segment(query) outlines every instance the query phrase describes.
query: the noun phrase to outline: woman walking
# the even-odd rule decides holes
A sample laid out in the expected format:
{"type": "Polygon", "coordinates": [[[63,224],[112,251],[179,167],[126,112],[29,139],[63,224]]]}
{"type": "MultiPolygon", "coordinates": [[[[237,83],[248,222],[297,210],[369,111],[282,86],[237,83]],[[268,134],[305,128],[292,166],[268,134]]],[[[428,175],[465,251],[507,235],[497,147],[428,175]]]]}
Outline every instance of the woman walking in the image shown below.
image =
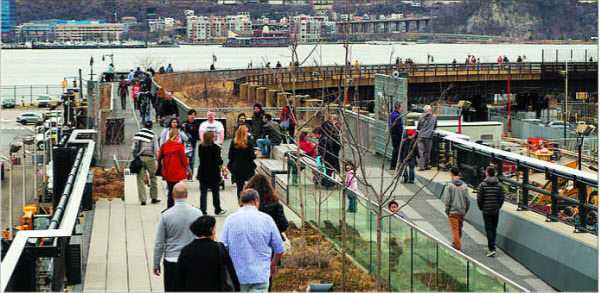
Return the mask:
{"type": "MultiPolygon", "coordinates": [[[[171,130],[176,129],[180,130],[180,124],[178,119],[176,118],[172,118],[167,125],[167,128],[164,129],[160,136],[160,138],[159,142],[161,146],[167,141],[167,138],[171,130]]],[[[179,138],[178,142],[179,142],[185,145],[185,144],[188,140],[188,139],[187,135],[183,132],[178,133],[180,134],[179,138]]]]}
{"type": "Polygon", "coordinates": [[[180,133],[179,129],[174,129],[169,132],[167,141],[161,146],[159,153],[159,165],[162,164],[162,177],[167,183],[168,191],[167,195],[168,199],[168,209],[174,205],[174,201],[172,196],[173,188],[180,181],[191,178],[191,171],[189,167],[189,163],[182,143],[178,142],[180,139],[180,133]]]}
{"type": "Polygon", "coordinates": [[[256,159],[256,155],[248,139],[248,130],[245,125],[241,125],[237,130],[233,142],[230,146],[228,157],[229,161],[227,166],[232,175],[232,180],[237,186],[237,195],[239,200],[240,195],[246,181],[252,177],[255,173],[256,164],[254,163],[254,159],[256,159]]]}
{"type": "Polygon", "coordinates": [[[190,225],[190,231],[199,238],[194,240],[182,249],[177,262],[178,279],[176,283],[176,287],[177,291],[186,292],[216,292],[223,291],[223,282],[222,277],[226,274],[220,270],[225,267],[234,285],[233,291],[240,292],[240,285],[231,258],[227,250],[222,243],[214,241],[216,233],[216,221],[214,217],[205,215],[200,217],[190,225]]]}
{"type": "Polygon", "coordinates": [[[287,105],[282,108],[282,111],[280,116],[281,126],[284,130],[288,132],[289,138],[285,138],[288,143],[293,143],[294,135],[295,131],[296,117],[295,110],[293,106],[293,99],[289,99],[287,105]]]}
{"type": "Polygon", "coordinates": [[[198,172],[196,177],[199,181],[200,187],[200,209],[206,216],[207,212],[207,197],[208,189],[211,189],[213,197],[214,215],[223,215],[226,211],[221,209],[220,204],[219,191],[219,187],[221,180],[221,166],[223,163],[221,156],[221,148],[214,143],[215,135],[213,131],[208,131],[203,134],[202,143],[198,146],[199,163],[198,172]]]}

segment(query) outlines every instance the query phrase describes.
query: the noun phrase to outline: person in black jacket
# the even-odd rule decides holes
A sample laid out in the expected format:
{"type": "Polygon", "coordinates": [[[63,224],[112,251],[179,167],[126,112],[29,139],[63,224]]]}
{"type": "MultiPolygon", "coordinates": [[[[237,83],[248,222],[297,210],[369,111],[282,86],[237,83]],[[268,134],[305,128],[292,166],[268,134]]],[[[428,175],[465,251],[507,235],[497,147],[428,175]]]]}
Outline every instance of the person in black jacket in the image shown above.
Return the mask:
{"type": "Polygon", "coordinates": [[[341,124],[338,120],[338,114],[330,114],[330,120],[325,121],[321,124],[322,133],[328,138],[331,143],[331,152],[332,156],[330,158],[331,167],[332,167],[340,174],[339,154],[341,147],[341,141],[340,136],[341,124]]]}
{"type": "Polygon", "coordinates": [[[243,189],[245,182],[252,177],[255,173],[256,164],[254,163],[254,159],[256,159],[256,155],[252,146],[248,138],[248,131],[246,125],[241,125],[237,130],[233,141],[230,146],[228,157],[229,161],[227,167],[232,175],[232,180],[237,186],[237,192],[238,200],[243,189]]]}
{"type": "Polygon", "coordinates": [[[263,137],[263,125],[266,123],[263,121],[263,117],[265,114],[264,110],[262,109],[262,105],[259,103],[255,103],[253,107],[254,108],[254,112],[253,113],[250,127],[250,131],[255,140],[263,137]]]}
{"type": "Polygon", "coordinates": [[[179,117],[178,108],[176,103],[173,99],[172,94],[173,93],[167,92],[165,96],[166,98],[161,101],[159,108],[159,112],[158,116],[160,117],[161,123],[162,124],[166,121],[170,121],[170,119],[179,117]]]}
{"type": "MultiPolygon", "coordinates": [[[[325,169],[325,174],[331,177],[333,175],[333,171],[336,170],[335,166],[339,164],[339,160],[336,156],[334,146],[330,138],[326,135],[321,127],[317,126],[313,131],[314,136],[318,139],[318,146],[317,151],[324,165],[325,169]]],[[[327,178],[323,178],[321,181],[321,185],[322,185],[326,188],[332,187],[336,185],[327,178]]]]}
{"type": "Polygon", "coordinates": [[[406,167],[403,173],[403,183],[414,183],[415,174],[414,170],[417,160],[418,153],[414,147],[413,149],[413,142],[415,139],[416,132],[412,129],[408,129],[406,134],[407,136],[401,144],[400,159],[399,164],[402,164],[406,158],[409,158],[405,167],[406,167]]]}
{"type": "Polygon", "coordinates": [[[204,133],[202,143],[198,146],[199,164],[196,178],[199,180],[200,188],[200,208],[204,214],[206,214],[207,204],[207,197],[208,189],[211,189],[213,196],[213,201],[214,211],[216,215],[222,215],[226,213],[226,210],[221,209],[220,205],[219,190],[219,185],[221,181],[221,166],[223,163],[221,156],[221,148],[214,143],[215,136],[213,131],[208,131],[204,133]]]}
{"type": "Polygon", "coordinates": [[[190,231],[199,238],[194,240],[182,249],[177,262],[177,272],[176,291],[185,292],[218,292],[223,290],[223,282],[221,269],[224,264],[234,284],[234,291],[240,292],[240,286],[235,269],[228,251],[222,243],[214,241],[216,230],[215,226],[216,222],[214,217],[205,215],[200,217],[190,225],[190,231]]]}
{"type": "Polygon", "coordinates": [[[121,102],[122,110],[125,110],[126,108],[126,99],[129,93],[128,85],[127,84],[126,80],[122,80],[118,88],[118,93],[121,99],[121,102]]]}
{"type": "Polygon", "coordinates": [[[498,223],[499,211],[504,203],[505,195],[504,186],[495,175],[496,175],[496,171],[493,166],[489,166],[486,170],[487,178],[477,187],[477,203],[479,208],[482,212],[486,234],[488,241],[487,256],[491,257],[496,254],[495,243],[496,235],[496,231],[498,223]]]}
{"type": "MultiPolygon", "coordinates": [[[[251,177],[244,189],[253,189],[257,191],[259,195],[259,211],[267,214],[272,217],[280,233],[285,232],[289,225],[289,223],[285,215],[283,207],[279,201],[279,199],[268,177],[262,174],[257,174],[251,177]]],[[[268,291],[271,292],[272,282],[272,275],[269,279],[269,284],[268,291]]],[[[282,240],[286,240],[285,239],[282,233],[281,235],[282,240]]]]}
{"type": "Polygon", "coordinates": [[[187,114],[188,114],[188,119],[181,122],[181,128],[186,134],[188,138],[187,144],[185,145],[187,158],[190,164],[190,168],[194,168],[195,157],[195,153],[197,142],[199,139],[199,130],[200,122],[196,118],[197,111],[193,109],[190,109],[187,114]]]}

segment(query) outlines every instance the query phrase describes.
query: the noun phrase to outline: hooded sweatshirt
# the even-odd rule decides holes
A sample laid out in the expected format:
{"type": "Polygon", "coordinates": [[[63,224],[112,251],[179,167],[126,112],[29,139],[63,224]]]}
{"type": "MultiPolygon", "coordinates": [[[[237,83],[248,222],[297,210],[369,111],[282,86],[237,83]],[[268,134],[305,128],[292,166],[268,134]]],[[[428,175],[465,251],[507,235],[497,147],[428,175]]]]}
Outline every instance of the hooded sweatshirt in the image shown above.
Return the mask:
{"type": "Polygon", "coordinates": [[[171,141],[167,141],[161,148],[159,155],[159,159],[161,158],[163,159],[162,176],[164,180],[171,182],[178,182],[187,179],[187,169],[189,165],[187,157],[185,153],[184,147],[182,143],[171,141]]]}
{"type": "Polygon", "coordinates": [[[477,191],[478,194],[477,199],[477,203],[479,208],[483,214],[498,214],[504,202],[505,197],[503,184],[499,180],[496,176],[488,177],[478,186],[477,191]]]}
{"type": "Polygon", "coordinates": [[[432,138],[434,130],[437,128],[437,120],[436,116],[430,113],[426,113],[422,115],[421,115],[418,121],[418,124],[417,129],[419,132],[419,138],[432,138]]]}
{"type": "Polygon", "coordinates": [[[460,180],[456,179],[451,181],[447,186],[442,197],[442,200],[446,206],[446,214],[466,215],[470,205],[470,200],[468,196],[468,189],[466,185],[460,180]]]}

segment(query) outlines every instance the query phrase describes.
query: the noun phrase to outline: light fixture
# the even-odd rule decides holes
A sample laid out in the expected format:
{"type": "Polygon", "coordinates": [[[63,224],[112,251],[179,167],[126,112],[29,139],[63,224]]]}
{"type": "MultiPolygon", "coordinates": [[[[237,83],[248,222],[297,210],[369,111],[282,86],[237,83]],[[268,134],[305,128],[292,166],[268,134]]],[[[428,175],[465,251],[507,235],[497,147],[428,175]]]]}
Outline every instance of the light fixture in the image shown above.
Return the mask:
{"type": "Polygon", "coordinates": [[[581,125],[578,125],[576,130],[577,134],[585,136],[588,136],[595,131],[596,127],[592,125],[583,124],[579,124],[581,125]]]}

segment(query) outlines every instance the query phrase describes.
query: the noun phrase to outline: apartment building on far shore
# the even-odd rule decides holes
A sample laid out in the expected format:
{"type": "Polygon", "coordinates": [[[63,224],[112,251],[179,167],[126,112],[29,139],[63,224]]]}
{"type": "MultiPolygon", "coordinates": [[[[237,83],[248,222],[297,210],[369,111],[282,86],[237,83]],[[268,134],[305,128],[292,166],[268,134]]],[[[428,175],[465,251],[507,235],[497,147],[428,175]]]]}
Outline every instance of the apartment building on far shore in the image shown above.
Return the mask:
{"type": "Polygon", "coordinates": [[[237,15],[229,15],[224,17],[212,16],[205,16],[187,15],[187,38],[189,42],[200,43],[225,43],[230,31],[242,32],[243,31],[250,31],[252,28],[252,23],[248,14],[239,14],[237,15]]]}

